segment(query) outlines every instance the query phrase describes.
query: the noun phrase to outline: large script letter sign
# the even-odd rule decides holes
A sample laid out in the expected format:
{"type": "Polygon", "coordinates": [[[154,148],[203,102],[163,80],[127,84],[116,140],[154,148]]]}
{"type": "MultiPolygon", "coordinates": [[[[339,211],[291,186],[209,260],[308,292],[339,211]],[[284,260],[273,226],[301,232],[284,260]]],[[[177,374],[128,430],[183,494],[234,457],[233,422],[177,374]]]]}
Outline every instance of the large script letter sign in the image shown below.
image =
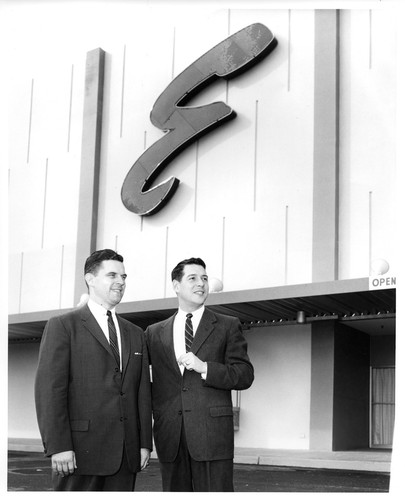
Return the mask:
{"type": "Polygon", "coordinates": [[[273,50],[277,43],[272,33],[266,26],[256,23],[245,28],[224,40],[198,59],[172,81],[156,101],[150,114],[151,122],[157,127],[167,133],[140,156],[128,173],[123,183],[121,195],[123,203],[127,209],[139,215],[151,215],[160,210],[175,192],[179,183],[178,178],[172,177],[152,188],[152,183],[172,158],[188,145],[215,127],[234,117],[236,113],[225,103],[217,102],[197,107],[184,107],[188,100],[215,79],[220,78],[229,79],[243,72],[273,50]]]}

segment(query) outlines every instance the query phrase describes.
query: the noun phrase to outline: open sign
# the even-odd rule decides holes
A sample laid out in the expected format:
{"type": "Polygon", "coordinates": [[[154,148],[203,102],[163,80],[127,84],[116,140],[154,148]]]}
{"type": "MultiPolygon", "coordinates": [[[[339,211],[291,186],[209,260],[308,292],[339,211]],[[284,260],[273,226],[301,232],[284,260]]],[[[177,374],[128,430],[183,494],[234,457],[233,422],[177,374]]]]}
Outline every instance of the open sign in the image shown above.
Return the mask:
{"type": "Polygon", "coordinates": [[[369,288],[370,290],[374,289],[395,288],[396,286],[396,277],[390,276],[370,276],[369,279],[369,288]]]}

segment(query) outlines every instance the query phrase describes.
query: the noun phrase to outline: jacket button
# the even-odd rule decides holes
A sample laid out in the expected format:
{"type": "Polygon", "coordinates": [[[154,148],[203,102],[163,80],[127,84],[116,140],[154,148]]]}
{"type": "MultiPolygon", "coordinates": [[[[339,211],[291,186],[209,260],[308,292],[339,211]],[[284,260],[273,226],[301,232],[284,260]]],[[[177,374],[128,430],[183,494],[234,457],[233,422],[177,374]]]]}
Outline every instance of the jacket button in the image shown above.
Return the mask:
{"type": "Polygon", "coordinates": [[[188,389],[189,388],[183,387],[182,390],[184,392],[186,392],[188,389]]]}
{"type": "Polygon", "coordinates": [[[180,415],[182,415],[182,411],[181,410],[177,413],[180,415]]]}

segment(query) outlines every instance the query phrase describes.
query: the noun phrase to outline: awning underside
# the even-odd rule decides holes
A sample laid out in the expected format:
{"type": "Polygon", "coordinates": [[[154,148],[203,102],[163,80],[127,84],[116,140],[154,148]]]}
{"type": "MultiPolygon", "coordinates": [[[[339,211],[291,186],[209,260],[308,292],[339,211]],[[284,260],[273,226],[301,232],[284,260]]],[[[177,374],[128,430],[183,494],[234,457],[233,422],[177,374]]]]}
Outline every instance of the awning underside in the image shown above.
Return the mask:
{"type": "MultiPolygon", "coordinates": [[[[273,294],[268,292],[269,289],[256,291],[256,293],[244,292],[227,292],[211,294],[207,304],[213,311],[238,317],[242,323],[245,329],[261,326],[277,326],[297,323],[297,311],[303,311],[306,322],[320,321],[331,319],[348,322],[351,327],[364,331],[370,334],[395,334],[396,289],[373,290],[323,294],[322,295],[290,296],[282,298],[262,298],[273,294]]],[[[121,304],[119,311],[122,316],[144,329],[151,324],[167,318],[176,311],[177,303],[176,298],[165,299],[121,304]]],[[[56,310],[40,313],[11,315],[9,326],[9,342],[32,341],[38,341],[41,337],[46,322],[51,316],[60,314],[65,311],[56,310]]]]}

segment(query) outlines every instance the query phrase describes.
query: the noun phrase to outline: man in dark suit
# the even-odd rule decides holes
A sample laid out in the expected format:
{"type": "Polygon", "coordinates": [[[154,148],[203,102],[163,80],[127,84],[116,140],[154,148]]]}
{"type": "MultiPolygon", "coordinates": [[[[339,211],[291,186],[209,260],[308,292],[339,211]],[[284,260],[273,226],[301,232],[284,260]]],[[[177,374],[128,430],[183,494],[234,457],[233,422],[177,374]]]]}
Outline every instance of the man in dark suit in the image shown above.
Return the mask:
{"type": "Polygon", "coordinates": [[[86,261],[84,272],[89,294],[88,304],[57,317],[51,318],[45,328],[41,344],[35,384],[35,398],[38,422],[46,455],[51,457],[53,474],[52,481],[54,490],[75,491],[134,491],[136,472],[147,466],[152,446],[152,423],[149,363],[143,330],[115,314],[115,307],[121,300],[124,293],[126,276],[122,257],[112,250],[95,251],[86,261]]]}
{"type": "Polygon", "coordinates": [[[179,310],[175,315],[166,320],[148,327],[145,333],[152,367],[152,401],[155,444],[161,468],[163,491],[233,491],[233,465],[234,443],[233,412],[231,390],[243,390],[251,386],[254,378],[254,372],[247,353],[247,344],[243,336],[240,322],[237,318],[214,313],[204,307],[209,291],[205,262],[198,258],[192,258],[179,263],[172,271],[173,286],[178,298],[179,310]]]}

